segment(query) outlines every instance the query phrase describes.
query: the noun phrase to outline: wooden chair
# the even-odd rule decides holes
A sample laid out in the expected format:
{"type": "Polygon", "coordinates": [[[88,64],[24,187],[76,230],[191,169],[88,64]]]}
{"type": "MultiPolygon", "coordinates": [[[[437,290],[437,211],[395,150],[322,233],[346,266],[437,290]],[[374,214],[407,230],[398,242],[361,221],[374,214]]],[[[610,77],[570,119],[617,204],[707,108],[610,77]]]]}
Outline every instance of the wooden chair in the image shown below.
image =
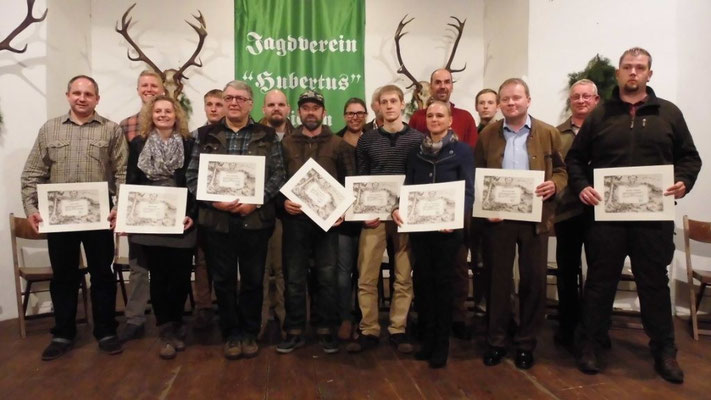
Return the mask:
{"type": "MultiPolygon", "coordinates": [[[[22,338],[26,338],[26,320],[53,315],[53,313],[46,313],[29,316],[26,315],[30,294],[35,293],[40,291],[32,292],[32,284],[39,282],[47,282],[51,280],[53,275],[51,266],[35,267],[30,267],[26,266],[22,249],[18,244],[18,239],[30,240],[31,241],[46,240],[46,234],[38,234],[33,231],[28,220],[24,218],[15,217],[13,213],[10,213],[9,217],[14,270],[20,334],[22,338]],[[24,278],[26,284],[23,292],[21,288],[21,283],[24,278]]],[[[81,289],[85,316],[88,315],[87,296],[87,288],[85,276],[86,272],[82,257],[80,257],[81,281],[81,289]]],[[[81,321],[86,321],[86,317],[81,321]]]]}
{"type": "Polygon", "coordinates": [[[711,271],[694,270],[692,266],[690,240],[706,243],[711,243],[711,222],[706,222],[689,219],[688,215],[684,215],[683,220],[687,276],[689,288],[690,300],[690,312],[692,327],[692,332],[694,340],[698,340],[699,333],[707,335],[711,334],[711,330],[700,330],[698,326],[698,318],[697,313],[707,285],[711,284],[711,271]],[[694,291],[694,278],[700,282],[700,286],[698,296],[694,291]]]}

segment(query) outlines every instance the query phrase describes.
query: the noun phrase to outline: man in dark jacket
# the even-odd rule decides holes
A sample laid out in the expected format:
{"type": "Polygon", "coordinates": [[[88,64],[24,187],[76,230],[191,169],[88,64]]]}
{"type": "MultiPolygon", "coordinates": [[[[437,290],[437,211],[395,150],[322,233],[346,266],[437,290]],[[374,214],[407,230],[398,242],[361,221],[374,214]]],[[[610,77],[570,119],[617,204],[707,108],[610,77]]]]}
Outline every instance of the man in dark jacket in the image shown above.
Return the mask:
{"type": "MultiPolygon", "coordinates": [[[[681,199],[693,186],[701,166],[701,161],[681,112],[674,104],[659,98],[647,84],[652,75],[650,54],[642,48],[633,48],[623,52],[616,74],[618,86],[613,93],[612,99],[596,109],[586,120],[575,139],[566,159],[570,176],[571,189],[584,205],[595,206],[603,199],[592,186],[592,173],[595,168],[601,168],[655,165],[674,165],[674,183],[663,194],[681,199]]],[[[683,372],[676,361],[676,349],[666,266],[672,261],[674,250],[673,237],[674,225],[673,221],[636,221],[632,222],[593,222],[586,235],[585,243],[588,268],[584,294],[582,318],[578,330],[580,340],[578,366],[581,371],[591,374],[601,371],[598,359],[599,337],[606,330],[617,286],[625,258],[629,256],[638,291],[643,324],[650,339],[650,348],[655,360],[655,369],[664,379],[676,383],[683,383],[683,372]]]]}
{"type": "Polygon", "coordinates": [[[196,142],[186,176],[189,190],[196,195],[200,157],[202,153],[265,156],[264,200],[262,205],[240,203],[238,199],[231,202],[199,202],[198,223],[202,232],[207,264],[212,277],[219,310],[220,327],[225,341],[224,354],[227,359],[256,356],[258,351],[256,340],[259,331],[263,295],[262,285],[268,241],[273,229],[275,217],[275,199],[285,177],[281,147],[274,129],[254,122],[250,117],[253,104],[252,88],[244,81],[232,81],[222,90],[226,109],[225,117],[220,122],[199,128],[196,142]],[[236,284],[239,264],[240,282],[239,302],[238,302],[236,284]]]}

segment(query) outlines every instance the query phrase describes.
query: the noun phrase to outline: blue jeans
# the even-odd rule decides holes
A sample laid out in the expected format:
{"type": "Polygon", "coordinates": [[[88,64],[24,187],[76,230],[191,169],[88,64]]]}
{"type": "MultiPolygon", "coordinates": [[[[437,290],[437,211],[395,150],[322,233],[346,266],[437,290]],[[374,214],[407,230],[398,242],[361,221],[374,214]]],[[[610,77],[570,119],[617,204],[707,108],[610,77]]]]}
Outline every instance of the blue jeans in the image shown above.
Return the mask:
{"type": "Polygon", "coordinates": [[[306,326],[306,284],[310,258],[313,258],[313,264],[316,280],[313,311],[316,315],[311,316],[318,320],[318,330],[332,329],[338,322],[338,315],[336,295],[336,270],[338,246],[338,233],[333,231],[324,232],[320,227],[304,216],[286,216],[283,221],[283,260],[286,289],[285,294],[286,316],[284,328],[288,333],[303,333],[306,326]]]}
{"type": "Polygon", "coordinates": [[[340,321],[352,320],[354,284],[353,283],[353,276],[357,280],[358,275],[357,268],[359,234],[354,236],[340,233],[338,235],[338,257],[337,268],[338,310],[340,321]]]}

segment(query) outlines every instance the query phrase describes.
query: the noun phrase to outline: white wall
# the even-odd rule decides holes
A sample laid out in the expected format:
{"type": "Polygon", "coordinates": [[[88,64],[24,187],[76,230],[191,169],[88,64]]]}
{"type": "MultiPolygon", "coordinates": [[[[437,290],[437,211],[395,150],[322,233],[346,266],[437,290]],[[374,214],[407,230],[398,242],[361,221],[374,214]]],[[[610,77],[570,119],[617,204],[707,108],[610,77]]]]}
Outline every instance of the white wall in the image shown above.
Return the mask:
{"type": "MultiPolygon", "coordinates": [[[[47,105],[45,99],[47,87],[47,55],[48,51],[46,42],[48,26],[45,19],[44,23],[34,24],[21,33],[13,42],[14,47],[21,48],[28,43],[26,53],[17,54],[6,51],[0,51],[0,108],[5,122],[0,131],[0,186],[5,194],[0,199],[0,287],[0,321],[17,316],[9,227],[7,216],[11,211],[24,216],[20,198],[20,175],[30,148],[34,142],[37,130],[47,118],[47,105]]],[[[3,16],[0,20],[0,33],[2,39],[22,21],[26,14],[26,2],[0,0],[3,16]]],[[[40,16],[48,4],[45,0],[39,0],[35,5],[35,16],[40,16]]]]}

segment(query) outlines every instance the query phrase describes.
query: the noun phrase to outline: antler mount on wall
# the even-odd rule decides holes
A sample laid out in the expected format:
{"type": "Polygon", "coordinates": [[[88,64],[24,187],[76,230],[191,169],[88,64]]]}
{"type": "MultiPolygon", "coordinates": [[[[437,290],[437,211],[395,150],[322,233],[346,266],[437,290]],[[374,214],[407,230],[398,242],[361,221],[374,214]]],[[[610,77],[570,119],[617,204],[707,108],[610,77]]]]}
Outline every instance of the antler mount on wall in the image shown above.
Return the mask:
{"type": "Polygon", "coordinates": [[[206,24],[202,14],[198,9],[198,16],[192,16],[198,21],[199,26],[187,21],[185,22],[192,27],[198,34],[198,43],[195,50],[190,58],[178,69],[170,69],[162,70],[142,51],[140,47],[131,37],[127,31],[133,19],[128,15],[136,5],[136,2],[126,10],[121,19],[120,25],[118,21],[115,30],[123,36],[137,55],[132,57],[130,49],[127,52],[127,57],[132,61],[142,61],[161,76],[167,95],[177,99],[182,92],[184,86],[182,80],[187,78],[184,73],[191,66],[202,67],[202,62],[197,58],[204,44],[205,39],[207,35],[206,24]]]}
{"type": "MultiPolygon", "coordinates": [[[[413,99],[417,104],[418,110],[427,107],[427,102],[431,95],[429,82],[425,81],[419,81],[409,72],[404,63],[401,53],[400,39],[409,32],[402,32],[406,25],[410,23],[415,17],[408,19],[406,14],[399,23],[394,37],[395,41],[397,58],[399,65],[397,72],[404,75],[410,79],[412,83],[406,89],[415,87],[413,94],[413,99]]],[[[444,68],[453,73],[466,70],[466,64],[460,69],[453,69],[451,66],[457,50],[458,45],[462,36],[466,19],[461,20],[454,16],[449,16],[457,22],[451,22],[446,25],[453,27],[458,32],[449,58],[444,68]]]]}
{"type": "Polygon", "coordinates": [[[37,18],[33,17],[33,7],[36,0],[27,0],[27,14],[23,21],[0,43],[0,50],[7,50],[11,52],[18,53],[24,53],[27,48],[27,43],[23,48],[19,49],[12,47],[10,42],[20,33],[32,24],[43,21],[46,17],[48,12],[48,9],[45,10],[41,17],[37,18]]]}

